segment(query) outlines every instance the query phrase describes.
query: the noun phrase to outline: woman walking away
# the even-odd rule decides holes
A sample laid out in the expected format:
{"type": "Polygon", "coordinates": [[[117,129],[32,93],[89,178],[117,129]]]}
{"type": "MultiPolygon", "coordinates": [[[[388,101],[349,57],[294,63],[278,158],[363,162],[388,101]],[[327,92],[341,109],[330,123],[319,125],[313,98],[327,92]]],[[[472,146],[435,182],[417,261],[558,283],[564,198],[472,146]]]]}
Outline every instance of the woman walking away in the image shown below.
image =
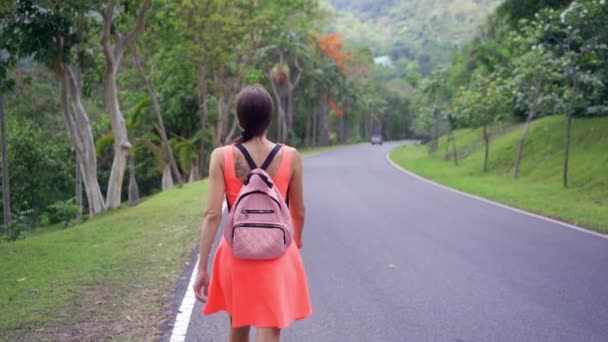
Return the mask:
{"type": "Polygon", "coordinates": [[[256,327],[256,341],[261,342],[274,342],[280,340],[280,331],[294,321],[303,319],[312,313],[305,271],[299,250],[302,246],[302,230],[304,222],[304,207],[301,157],[294,148],[273,143],[266,138],[266,132],[272,120],[273,105],[271,97],[261,85],[245,87],[237,96],[237,118],[243,132],[235,144],[215,149],[211,156],[209,176],[208,201],[201,230],[200,245],[200,262],[194,288],[197,299],[206,303],[202,312],[207,315],[225,310],[230,316],[231,325],[229,337],[230,342],[249,341],[250,326],[256,327]],[[211,280],[207,269],[210,252],[222,218],[222,205],[225,197],[229,212],[224,234],[214,257],[211,280]]]}

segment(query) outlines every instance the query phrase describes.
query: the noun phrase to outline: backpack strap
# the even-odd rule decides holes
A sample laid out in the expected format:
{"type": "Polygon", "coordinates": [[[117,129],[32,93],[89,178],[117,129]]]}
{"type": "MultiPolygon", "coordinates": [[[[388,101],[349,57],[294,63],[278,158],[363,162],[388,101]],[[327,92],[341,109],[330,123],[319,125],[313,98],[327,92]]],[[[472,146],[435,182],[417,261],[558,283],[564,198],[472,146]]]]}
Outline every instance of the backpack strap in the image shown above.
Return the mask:
{"type": "Polygon", "coordinates": [[[276,144],[264,162],[261,167],[261,169],[265,170],[269,167],[271,163],[278,153],[281,150],[282,146],[281,144],[276,144]]]}
{"type": "Polygon", "coordinates": [[[241,143],[233,145],[238,148],[241,152],[245,158],[251,170],[254,170],[258,168],[253,159],[247,150],[241,143]]]}

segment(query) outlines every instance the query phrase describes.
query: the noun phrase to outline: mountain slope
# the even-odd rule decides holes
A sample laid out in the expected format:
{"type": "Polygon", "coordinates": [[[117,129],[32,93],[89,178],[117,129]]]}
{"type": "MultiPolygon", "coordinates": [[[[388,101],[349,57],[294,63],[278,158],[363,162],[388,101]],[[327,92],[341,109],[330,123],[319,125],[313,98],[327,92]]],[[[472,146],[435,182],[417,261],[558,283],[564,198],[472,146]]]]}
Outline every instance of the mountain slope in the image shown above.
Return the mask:
{"type": "Polygon", "coordinates": [[[449,61],[452,54],[461,44],[473,38],[479,26],[492,11],[500,4],[500,0],[327,0],[326,5],[335,15],[335,19],[330,29],[343,33],[344,39],[352,44],[370,46],[376,56],[387,54],[408,70],[414,70],[427,74],[435,67],[449,61]]]}

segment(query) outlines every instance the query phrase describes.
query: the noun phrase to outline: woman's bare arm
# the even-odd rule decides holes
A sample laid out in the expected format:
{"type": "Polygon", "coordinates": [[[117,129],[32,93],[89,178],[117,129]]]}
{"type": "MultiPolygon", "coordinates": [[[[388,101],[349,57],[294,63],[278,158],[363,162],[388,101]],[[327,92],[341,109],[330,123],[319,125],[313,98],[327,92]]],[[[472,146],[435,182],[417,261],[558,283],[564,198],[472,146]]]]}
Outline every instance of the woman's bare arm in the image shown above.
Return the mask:
{"type": "Polygon", "coordinates": [[[305,209],[303,185],[303,175],[302,158],[295,148],[292,153],[292,174],[289,186],[289,193],[290,211],[294,222],[294,231],[295,235],[294,238],[299,249],[302,245],[302,236],[305,219],[305,209]]]}
{"type": "Polygon", "coordinates": [[[225,193],[225,187],[223,173],[223,150],[220,148],[213,150],[210,160],[208,183],[208,194],[207,207],[205,211],[201,228],[200,241],[200,257],[199,270],[207,270],[207,266],[213,242],[215,239],[222,217],[222,209],[225,193]]]}

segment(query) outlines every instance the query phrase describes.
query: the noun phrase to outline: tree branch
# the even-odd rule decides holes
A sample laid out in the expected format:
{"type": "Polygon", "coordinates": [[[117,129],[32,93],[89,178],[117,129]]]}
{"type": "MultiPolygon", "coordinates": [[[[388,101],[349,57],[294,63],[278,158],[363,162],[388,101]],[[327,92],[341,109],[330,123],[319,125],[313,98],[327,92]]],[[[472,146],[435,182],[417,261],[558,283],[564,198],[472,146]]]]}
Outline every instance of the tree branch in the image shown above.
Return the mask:
{"type": "Polygon", "coordinates": [[[134,28],[120,40],[117,44],[117,49],[121,49],[121,53],[130,46],[131,46],[144,29],[145,25],[145,16],[147,12],[151,6],[151,0],[144,0],[144,1],[139,11],[137,22],[134,28]]]}
{"type": "Polygon", "coordinates": [[[107,63],[114,63],[114,56],[112,52],[110,39],[111,33],[113,12],[116,4],[116,0],[111,0],[104,12],[102,13],[104,24],[101,43],[102,43],[103,50],[107,60],[107,63]]]}
{"type": "Polygon", "coordinates": [[[298,72],[294,81],[290,86],[290,90],[293,91],[297,86],[300,81],[303,70],[299,64],[297,53],[294,57],[294,64],[298,72]]]}

